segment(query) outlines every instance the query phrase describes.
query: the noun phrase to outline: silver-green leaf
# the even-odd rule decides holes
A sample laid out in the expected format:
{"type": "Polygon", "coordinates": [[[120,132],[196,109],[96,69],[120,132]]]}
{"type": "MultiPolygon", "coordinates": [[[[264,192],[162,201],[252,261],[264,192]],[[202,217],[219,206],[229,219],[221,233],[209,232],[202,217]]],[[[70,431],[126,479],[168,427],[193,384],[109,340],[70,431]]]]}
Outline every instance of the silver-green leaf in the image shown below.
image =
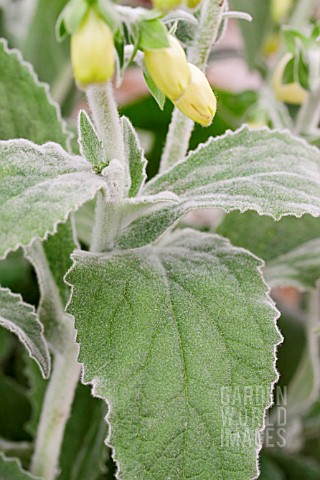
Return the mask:
{"type": "Polygon", "coordinates": [[[68,310],[75,316],[81,360],[84,366],[84,381],[94,385],[94,394],[105,399],[110,406],[108,420],[110,427],[108,442],[112,446],[118,467],[118,477],[124,480],[139,479],[154,480],[191,478],[195,480],[250,479],[257,475],[257,453],[261,447],[259,433],[264,427],[264,413],[269,404],[272,386],[277,377],[275,369],[275,347],[280,341],[280,335],[275,324],[277,314],[260,273],[261,262],[245,250],[232,247],[228,241],[216,235],[199,233],[188,229],[177,232],[168,238],[167,243],[157,247],[150,246],[135,250],[109,252],[104,254],[77,252],[73,255],[74,265],[67,277],[73,291],[68,310]],[[243,396],[247,388],[251,392],[264,392],[257,402],[246,402],[243,396]]]}
{"type": "Polygon", "coordinates": [[[30,244],[34,238],[44,239],[49,234],[55,233],[58,223],[64,223],[71,211],[75,211],[84,203],[95,196],[97,191],[105,186],[104,177],[92,174],[90,165],[85,159],[67,154],[60,146],[51,142],[40,147],[26,140],[0,141],[0,223],[2,227],[0,234],[0,257],[22,245],[25,246],[30,244]]]}
{"type": "Polygon", "coordinates": [[[0,45],[0,139],[5,140],[15,138],[22,138],[31,140],[38,144],[42,144],[49,141],[57,142],[65,148],[69,148],[70,136],[62,120],[58,105],[51,99],[49,94],[48,85],[40,83],[30,64],[23,61],[21,54],[18,50],[9,50],[6,40],[1,39],[0,45]]]}
{"type": "Polygon", "coordinates": [[[166,208],[154,215],[146,215],[130,225],[124,230],[118,242],[119,246],[126,248],[141,246],[155,240],[168,228],[174,225],[187,211],[203,208],[221,208],[228,212],[235,210],[241,211],[254,210],[261,215],[268,215],[278,220],[285,215],[293,215],[298,217],[306,213],[316,216],[320,216],[320,153],[318,149],[309,145],[305,141],[293,136],[288,132],[271,131],[266,128],[259,130],[249,130],[246,126],[233,133],[229,132],[221,137],[212,138],[205,144],[201,145],[185,159],[147,183],[141,194],[155,194],[164,190],[170,191],[178,195],[181,201],[180,205],[166,208]]]}
{"type": "Polygon", "coordinates": [[[13,294],[9,289],[0,288],[0,325],[4,327],[16,335],[27,350],[29,354],[37,363],[44,377],[48,377],[50,370],[50,357],[47,344],[43,334],[43,328],[40,322],[33,306],[24,303],[21,296],[17,294],[13,294]]]}
{"type": "Polygon", "coordinates": [[[129,119],[122,117],[121,119],[125,150],[129,165],[130,170],[131,184],[129,192],[129,197],[134,197],[139,194],[140,191],[144,184],[147,177],[146,172],[147,161],[144,156],[144,152],[140,144],[138,136],[136,132],[129,119]]]}
{"type": "Polygon", "coordinates": [[[98,166],[98,164],[104,160],[103,155],[103,151],[102,144],[99,139],[92,123],[87,114],[84,110],[81,110],[79,117],[79,141],[81,152],[86,159],[94,166],[98,166]]]}

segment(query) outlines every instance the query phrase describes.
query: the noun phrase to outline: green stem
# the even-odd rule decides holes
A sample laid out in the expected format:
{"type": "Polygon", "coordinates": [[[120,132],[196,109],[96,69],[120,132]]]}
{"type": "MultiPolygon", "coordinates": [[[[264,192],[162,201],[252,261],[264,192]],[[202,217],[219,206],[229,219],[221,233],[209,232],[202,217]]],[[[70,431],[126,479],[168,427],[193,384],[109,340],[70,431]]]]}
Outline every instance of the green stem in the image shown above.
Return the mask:
{"type": "Polygon", "coordinates": [[[99,138],[103,145],[106,156],[106,160],[110,161],[116,159],[120,162],[123,168],[127,168],[123,141],[122,131],[116,102],[114,98],[112,84],[108,83],[109,84],[97,85],[93,85],[88,87],[86,92],[88,101],[92,114],[94,122],[99,138]]]}
{"type": "Polygon", "coordinates": [[[299,134],[312,134],[318,126],[320,118],[320,81],[319,84],[313,91],[309,93],[308,97],[302,106],[297,117],[296,124],[294,129],[294,133],[299,134]]]}
{"type": "Polygon", "coordinates": [[[66,314],[59,292],[51,273],[41,242],[36,241],[26,252],[36,271],[41,292],[41,303],[39,309],[40,318],[44,319],[49,313],[50,321],[45,323],[45,331],[54,354],[53,369],[47,389],[43,405],[37,433],[34,452],[31,465],[31,471],[45,480],[54,480],[58,472],[58,464],[65,426],[68,419],[75,391],[80,375],[80,366],[77,361],[78,347],[75,341],[75,332],[72,322],[72,318],[66,314]]]}
{"type": "Polygon", "coordinates": [[[91,251],[99,252],[112,249],[113,244],[119,230],[121,221],[122,200],[128,193],[130,185],[130,178],[129,167],[124,149],[124,144],[121,126],[116,103],[113,95],[112,86],[110,83],[102,86],[92,86],[88,88],[87,93],[88,102],[92,112],[93,118],[98,135],[103,145],[106,158],[110,163],[108,167],[102,172],[106,177],[106,191],[99,194],[97,200],[94,225],[91,246],[91,251]]]}
{"type": "MultiPolygon", "coordinates": [[[[192,63],[205,72],[210,51],[218,36],[224,10],[225,10],[225,0],[205,0],[202,7],[201,14],[197,31],[193,44],[188,50],[188,61],[192,63]]],[[[184,116],[176,107],[173,112],[172,119],[170,124],[164,149],[160,165],[160,172],[165,171],[180,160],[184,158],[188,150],[190,138],[195,122],[184,116]]]]}
{"type": "Polygon", "coordinates": [[[80,374],[80,366],[77,362],[78,352],[78,347],[74,340],[70,344],[69,349],[62,353],[56,353],[54,358],[53,369],[47,389],[41,415],[36,441],[34,454],[31,467],[31,472],[45,480],[54,480],[58,473],[58,463],[66,424],[69,417],[76,387],[78,383],[80,374]]]}

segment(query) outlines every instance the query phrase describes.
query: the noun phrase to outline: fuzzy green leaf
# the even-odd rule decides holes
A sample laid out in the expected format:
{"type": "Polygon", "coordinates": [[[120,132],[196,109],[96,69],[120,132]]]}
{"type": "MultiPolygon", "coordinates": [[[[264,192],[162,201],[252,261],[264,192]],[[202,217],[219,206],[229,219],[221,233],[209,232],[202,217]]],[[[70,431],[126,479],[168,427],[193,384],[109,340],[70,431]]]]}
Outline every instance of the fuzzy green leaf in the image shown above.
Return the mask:
{"type": "Polygon", "coordinates": [[[93,174],[89,163],[82,158],[69,155],[58,145],[51,143],[39,146],[25,140],[0,141],[0,223],[3,227],[0,232],[0,257],[4,255],[10,250],[14,250],[20,245],[28,246],[34,238],[45,238],[48,234],[56,231],[58,223],[65,222],[71,211],[75,211],[84,203],[95,196],[97,191],[105,186],[105,181],[103,177],[93,174]]]}
{"type": "Polygon", "coordinates": [[[137,478],[147,480],[179,479],[215,480],[226,478],[237,480],[253,478],[257,471],[256,457],[259,446],[259,432],[263,427],[264,412],[269,403],[271,387],[276,378],[274,366],[275,346],[281,340],[274,322],[276,312],[259,271],[260,261],[244,250],[232,247],[227,240],[215,235],[183,230],[170,237],[167,243],[157,248],[151,246],[136,250],[98,254],[79,252],[74,254],[75,265],[66,278],[74,288],[69,310],[75,316],[80,346],[80,360],[84,365],[84,381],[94,384],[94,393],[108,401],[110,408],[108,419],[111,428],[108,440],[114,449],[114,456],[120,467],[118,475],[123,480],[137,478]],[[265,392],[258,402],[243,402],[245,387],[265,392]],[[233,394],[232,405],[222,393],[227,391],[233,394]],[[256,434],[258,439],[256,446],[253,438],[256,434]]]}
{"type": "Polygon", "coordinates": [[[23,61],[20,52],[8,49],[6,41],[0,39],[0,139],[5,140],[15,138],[22,138],[31,140],[38,144],[42,144],[48,141],[56,142],[65,148],[68,148],[70,137],[61,118],[57,105],[49,98],[48,86],[39,82],[30,64],[23,61]]]}
{"type": "Polygon", "coordinates": [[[0,325],[12,332],[16,335],[27,350],[29,354],[38,364],[45,378],[49,375],[50,367],[50,358],[47,344],[43,335],[43,328],[40,322],[33,306],[24,303],[20,295],[14,294],[7,289],[0,288],[0,325]]]}
{"type": "Polygon", "coordinates": [[[157,18],[153,19],[143,20],[138,24],[139,32],[139,48],[142,50],[150,49],[149,50],[161,48],[167,48],[170,46],[168,38],[168,33],[166,28],[159,18],[157,18]]]}
{"type": "Polygon", "coordinates": [[[156,101],[161,111],[162,110],[163,110],[165,104],[166,98],[165,94],[158,88],[146,69],[144,69],[143,75],[149,90],[151,94],[156,101]]]}
{"type": "Polygon", "coordinates": [[[147,183],[141,194],[150,195],[165,190],[175,193],[180,199],[180,205],[165,208],[155,214],[148,214],[134,222],[125,229],[118,241],[119,246],[126,248],[137,247],[154,241],[168,228],[173,225],[188,211],[203,208],[221,208],[228,212],[235,210],[243,212],[247,210],[255,210],[261,215],[267,215],[279,220],[284,215],[302,216],[305,212],[315,216],[320,216],[320,151],[304,141],[286,132],[272,131],[267,129],[253,130],[244,127],[233,133],[229,132],[221,137],[212,138],[206,143],[200,146],[185,159],[147,183]]]}
{"type": "Polygon", "coordinates": [[[146,172],[147,161],[144,156],[144,152],[140,144],[138,136],[135,130],[130,121],[125,117],[121,117],[122,124],[122,128],[124,140],[124,144],[127,158],[129,163],[131,182],[129,197],[135,197],[139,192],[143,185],[147,177],[146,172]]]}
{"type": "Polygon", "coordinates": [[[92,123],[85,111],[81,110],[79,117],[79,141],[81,152],[83,155],[93,166],[97,166],[99,163],[104,161],[103,155],[102,144],[99,139],[92,123]]]}

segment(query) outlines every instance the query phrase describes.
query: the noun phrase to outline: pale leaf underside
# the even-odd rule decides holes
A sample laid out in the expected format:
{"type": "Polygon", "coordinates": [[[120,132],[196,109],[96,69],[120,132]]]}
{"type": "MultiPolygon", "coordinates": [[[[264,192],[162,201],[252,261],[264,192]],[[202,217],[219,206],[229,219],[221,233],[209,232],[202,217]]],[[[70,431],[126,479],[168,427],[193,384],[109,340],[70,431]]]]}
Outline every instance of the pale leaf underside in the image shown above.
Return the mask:
{"type": "Polygon", "coordinates": [[[183,230],[170,237],[166,245],[106,254],[74,253],[75,264],[66,278],[74,288],[69,310],[75,317],[80,347],[80,360],[84,365],[84,381],[94,383],[94,393],[110,403],[109,420],[112,429],[108,440],[114,449],[114,455],[119,467],[118,477],[122,479],[170,479],[219,480],[225,479],[242,480],[256,477],[256,454],[260,447],[258,433],[263,427],[264,412],[270,401],[270,391],[276,376],[274,365],[276,344],[281,340],[274,322],[276,314],[259,271],[260,261],[245,250],[233,247],[222,237],[187,230],[183,230]],[[243,396],[247,386],[251,392],[265,392],[247,403],[243,396]],[[227,396],[232,392],[234,396],[231,403],[227,396]]]}

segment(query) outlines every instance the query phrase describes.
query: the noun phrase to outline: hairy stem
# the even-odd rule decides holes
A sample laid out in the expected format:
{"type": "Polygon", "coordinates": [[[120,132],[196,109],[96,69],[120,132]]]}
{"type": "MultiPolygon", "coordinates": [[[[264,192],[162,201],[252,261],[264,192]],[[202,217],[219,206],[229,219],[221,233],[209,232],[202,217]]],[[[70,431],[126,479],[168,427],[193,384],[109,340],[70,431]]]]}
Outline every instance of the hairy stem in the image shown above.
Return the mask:
{"type": "Polygon", "coordinates": [[[65,313],[65,309],[52,275],[41,242],[37,241],[26,251],[27,256],[35,267],[41,292],[41,302],[39,308],[39,314],[45,325],[45,332],[54,354],[53,368],[43,405],[37,433],[34,452],[31,465],[31,471],[45,480],[54,480],[58,472],[58,464],[65,426],[68,419],[76,387],[80,374],[80,366],[77,361],[78,347],[75,342],[75,332],[71,317],[65,313]]]}
{"type": "Polygon", "coordinates": [[[312,134],[318,126],[320,118],[320,81],[319,84],[313,91],[309,93],[308,97],[305,102],[302,106],[299,112],[294,130],[295,134],[312,134]]]}
{"type": "Polygon", "coordinates": [[[98,194],[95,217],[91,246],[91,251],[99,252],[111,249],[120,227],[121,217],[121,209],[122,200],[128,193],[130,185],[130,179],[129,166],[125,155],[122,131],[116,103],[113,95],[112,86],[110,83],[102,86],[97,85],[89,87],[87,91],[88,102],[92,112],[93,118],[98,135],[103,145],[106,158],[110,163],[108,167],[101,173],[106,176],[106,191],[98,194]]]}
{"type": "Polygon", "coordinates": [[[76,387],[79,379],[80,371],[80,366],[77,362],[78,348],[74,340],[70,344],[69,349],[62,353],[56,353],[54,358],[53,369],[48,387],[46,393],[37,434],[34,454],[31,467],[31,472],[46,480],[54,480],[58,472],[58,462],[66,424],[69,417],[76,387]]]}
{"type": "MultiPolygon", "coordinates": [[[[205,0],[203,4],[196,36],[192,45],[188,50],[188,61],[192,63],[205,72],[210,51],[218,36],[223,13],[225,9],[225,0],[205,0]]],[[[163,172],[180,160],[184,158],[188,150],[189,143],[194,124],[194,122],[185,116],[175,107],[172,116],[160,165],[160,171],[163,172]]]]}
{"type": "Polygon", "coordinates": [[[107,84],[99,85],[93,85],[89,86],[86,93],[88,101],[92,114],[94,122],[99,138],[103,145],[106,156],[106,160],[110,161],[116,158],[125,169],[126,163],[121,126],[116,103],[114,99],[112,83],[107,84]]]}

